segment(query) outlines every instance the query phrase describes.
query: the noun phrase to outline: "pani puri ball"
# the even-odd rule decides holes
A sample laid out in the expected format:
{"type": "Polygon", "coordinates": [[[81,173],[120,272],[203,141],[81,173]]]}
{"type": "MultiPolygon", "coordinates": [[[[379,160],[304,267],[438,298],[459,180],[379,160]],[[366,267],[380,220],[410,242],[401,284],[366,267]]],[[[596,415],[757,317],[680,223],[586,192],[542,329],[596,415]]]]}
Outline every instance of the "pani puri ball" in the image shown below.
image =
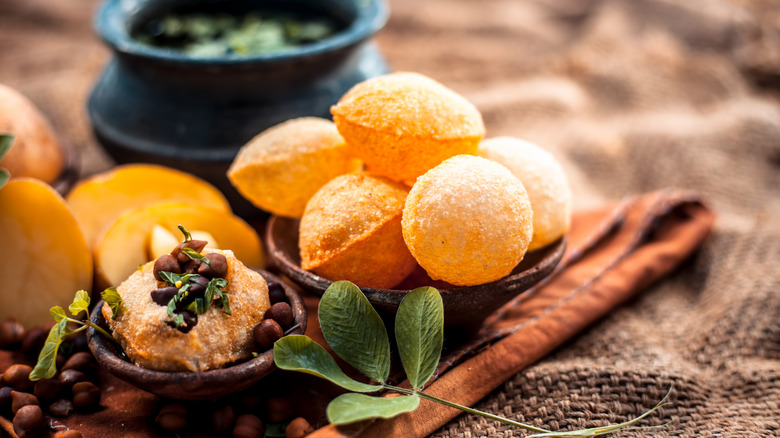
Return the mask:
{"type": "Polygon", "coordinates": [[[529,250],[533,250],[547,245],[557,240],[569,230],[572,212],[572,195],[565,172],[553,155],[533,143],[510,137],[500,137],[482,141],[479,146],[479,155],[506,167],[522,182],[528,194],[534,214],[533,227],[534,231],[529,250]]]}
{"type": "Polygon", "coordinates": [[[362,164],[359,160],[348,155],[344,141],[331,121],[312,117],[306,117],[290,120],[268,129],[254,138],[241,149],[228,171],[228,178],[241,194],[256,206],[277,215],[298,218],[302,216],[307,202],[316,191],[336,176],[359,170],[362,164]]]}
{"type": "Polygon", "coordinates": [[[390,288],[401,282],[417,265],[405,244],[401,230],[401,217],[408,189],[383,177],[360,172],[340,176],[327,183],[311,198],[301,219],[299,231],[299,243],[302,267],[331,280],[348,280],[359,286],[377,288],[390,288]]]}
{"type": "Polygon", "coordinates": [[[446,160],[417,179],[406,200],[402,220],[403,237],[411,253],[432,279],[445,281],[454,285],[467,286],[487,283],[507,276],[524,257],[533,234],[533,215],[530,201],[522,183],[503,166],[480,157],[461,155],[446,160]]]}
{"type": "Polygon", "coordinates": [[[395,73],[367,80],[354,86],[331,110],[337,127],[352,154],[364,161],[370,171],[387,177],[395,181],[403,181],[411,184],[419,176],[448,158],[460,154],[476,154],[478,143],[486,131],[479,111],[466,99],[432,79],[416,73],[395,73]]]}

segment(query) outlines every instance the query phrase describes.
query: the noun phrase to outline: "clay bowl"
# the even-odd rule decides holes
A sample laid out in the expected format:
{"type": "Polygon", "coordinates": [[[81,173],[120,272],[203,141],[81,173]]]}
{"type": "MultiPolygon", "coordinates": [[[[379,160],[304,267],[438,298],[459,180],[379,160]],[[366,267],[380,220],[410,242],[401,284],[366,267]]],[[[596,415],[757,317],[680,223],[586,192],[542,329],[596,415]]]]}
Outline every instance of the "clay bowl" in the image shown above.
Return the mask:
{"type": "MultiPolygon", "coordinates": [[[[409,290],[422,286],[433,286],[440,290],[444,306],[445,333],[448,337],[460,339],[470,336],[480,328],[484,319],[504,304],[529,289],[551,273],[560,261],[566,248],[566,238],[564,237],[550,245],[527,254],[522,262],[514,269],[510,275],[494,282],[475,286],[457,287],[444,282],[431,280],[420,266],[395,289],[385,289],[361,288],[368,299],[381,315],[389,321],[393,321],[400,302],[409,290]]],[[[269,221],[266,230],[266,243],[270,258],[276,267],[293,281],[306,290],[321,296],[332,281],[301,268],[298,244],[298,234],[299,220],[273,216],[269,221]]]]}
{"type": "MultiPolygon", "coordinates": [[[[89,347],[99,364],[103,366],[113,375],[127,382],[161,397],[182,400],[211,400],[240,391],[247,388],[276,369],[273,360],[273,350],[268,350],[249,360],[221,369],[199,372],[166,372],[147,369],[136,365],[130,361],[116,344],[108,340],[92,328],[88,328],[87,333],[89,347]]],[[[306,312],[303,301],[298,293],[275,276],[265,271],[257,270],[268,282],[276,281],[282,284],[293,312],[294,324],[300,324],[291,334],[304,334],[306,327],[306,312]]],[[[103,301],[100,301],[90,316],[92,322],[108,330],[108,326],[101,312],[103,301]]]]}

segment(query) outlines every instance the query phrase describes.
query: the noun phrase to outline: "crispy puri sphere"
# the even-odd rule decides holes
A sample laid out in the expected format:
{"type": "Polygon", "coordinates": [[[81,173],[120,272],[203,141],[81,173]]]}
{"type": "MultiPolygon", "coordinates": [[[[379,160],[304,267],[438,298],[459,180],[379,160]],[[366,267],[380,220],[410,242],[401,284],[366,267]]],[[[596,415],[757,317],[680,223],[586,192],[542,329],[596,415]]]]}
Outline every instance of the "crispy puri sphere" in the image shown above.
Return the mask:
{"type": "Polygon", "coordinates": [[[485,131],[481,116],[477,109],[463,97],[430,78],[414,73],[396,73],[367,80],[354,86],[331,110],[339,131],[346,141],[350,152],[364,161],[370,171],[397,181],[413,183],[416,178],[448,158],[460,154],[476,154],[478,144],[485,131]]]}
{"type": "Polygon", "coordinates": [[[419,178],[408,195],[403,213],[402,226],[404,239],[413,256],[431,277],[461,286],[477,285],[497,280],[509,274],[525,255],[533,233],[533,215],[530,202],[521,182],[503,166],[479,157],[463,155],[448,159],[419,178]]]}
{"type": "Polygon", "coordinates": [[[298,218],[302,215],[307,202],[319,188],[336,176],[359,170],[361,166],[361,161],[348,155],[344,142],[333,123],[327,120],[311,117],[290,120],[268,129],[254,138],[241,149],[228,172],[228,178],[241,194],[256,206],[277,215],[298,218]]]}
{"type": "Polygon", "coordinates": [[[360,172],[337,177],[321,188],[310,200],[300,223],[299,242],[302,267],[331,280],[348,280],[362,287],[385,288],[393,287],[404,279],[415,268],[416,264],[404,242],[401,230],[401,216],[407,194],[407,188],[382,177],[360,172]]]}
{"type": "Polygon", "coordinates": [[[533,143],[510,137],[501,137],[482,141],[479,147],[479,155],[507,167],[523,184],[528,194],[534,214],[533,227],[534,231],[529,250],[540,248],[553,242],[565,234],[570,228],[572,209],[572,195],[565,172],[553,155],[533,143]]]}

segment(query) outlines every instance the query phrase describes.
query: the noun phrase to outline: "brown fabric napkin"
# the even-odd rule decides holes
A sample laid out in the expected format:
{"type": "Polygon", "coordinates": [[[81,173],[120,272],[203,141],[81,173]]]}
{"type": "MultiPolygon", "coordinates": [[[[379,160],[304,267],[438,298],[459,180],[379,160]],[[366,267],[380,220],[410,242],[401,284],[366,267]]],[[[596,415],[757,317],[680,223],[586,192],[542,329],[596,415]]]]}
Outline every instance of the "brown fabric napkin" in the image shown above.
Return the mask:
{"type": "MultiPolygon", "coordinates": [[[[465,405],[473,405],[499,385],[527,366],[535,362],[647,286],[675,268],[691,254],[710,232],[714,221],[714,214],[694,194],[671,191],[663,191],[628,199],[619,205],[576,214],[570,232],[567,253],[558,268],[544,283],[505,306],[493,315],[474,339],[443,358],[433,382],[425,392],[465,405]]],[[[77,429],[86,437],[124,436],[129,438],[160,435],[152,422],[162,402],[158,398],[102,372],[100,380],[103,397],[100,410],[86,414],[74,414],[52,424],[77,429]]],[[[429,435],[461,412],[423,400],[418,410],[389,420],[373,422],[362,427],[340,430],[331,426],[322,427],[311,437],[318,438],[351,435],[420,437],[429,435]]],[[[310,411],[307,416],[314,424],[321,423],[323,407],[334,393],[318,380],[288,376],[282,378],[289,394],[307,404],[310,411]]],[[[317,298],[309,295],[306,300],[309,313],[309,336],[323,344],[316,316],[317,298]]],[[[2,351],[0,355],[0,369],[6,369],[21,354],[2,351]]]]}
{"type": "MultiPolygon", "coordinates": [[[[626,200],[617,207],[577,214],[570,233],[568,250],[558,270],[542,285],[499,310],[481,331],[479,337],[445,358],[440,365],[438,377],[425,391],[435,396],[467,406],[474,404],[516,373],[536,361],[675,268],[697,248],[711,231],[715,216],[695,195],[673,191],[662,191],[626,200]]],[[[387,420],[375,422],[358,431],[359,436],[389,436],[422,437],[429,435],[458,415],[460,411],[423,400],[418,410],[387,420]]],[[[329,426],[317,431],[312,437],[319,438],[348,436],[353,433],[329,426]]]]}

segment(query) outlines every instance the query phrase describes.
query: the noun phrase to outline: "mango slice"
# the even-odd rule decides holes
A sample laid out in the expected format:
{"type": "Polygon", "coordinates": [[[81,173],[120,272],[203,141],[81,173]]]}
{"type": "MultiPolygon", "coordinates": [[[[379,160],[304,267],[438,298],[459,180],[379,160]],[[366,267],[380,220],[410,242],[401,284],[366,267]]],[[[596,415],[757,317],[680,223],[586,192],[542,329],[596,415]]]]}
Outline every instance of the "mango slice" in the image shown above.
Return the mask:
{"type": "Polygon", "coordinates": [[[94,176],[79,183],[68,195],[66,199],[78,221],[89,245],[93,248],[98,237],[125,212],[154,204],[176,202],[207,206],[230,214],[231,210],[228,202],[220,191],[205,181],[184,172],[160,166],[144,164],[132,164],[117,167],[109,171],[94,176]]]}
{"type": "Polygon", "coordinates": [[[50,322],[49,308],[56,305],[66,308],[72,302],[75,292],[81,289],[90,291],[92,283],[93,267],[90,252],[76,219],[62,197],[48,185],[37,180],[28,178],[20,178],[9,181],[0,191],[0,238],[3,254],[0,272],[2,283],[0,298],[0,321],[12,316],[28,328],[50,322]]]}
{"type": "Polygon", "coordinates": [[[237,258],[247,266],[259,268],[264,267],[264,255],[260,240],[254,229],[241,219],[228,212],[212,208],[186,203],[169,203],[152,205],[124,214],[97,239],[93,253],[99,287],[115,286],[126,279],[141,265],[151,260],[147,253],[147,237],[157,224],[175,236],[181,235],[177,227],[180,223],[189,230],[200,230],[208,232],[223,248],[232,250],[237,258]]]}

